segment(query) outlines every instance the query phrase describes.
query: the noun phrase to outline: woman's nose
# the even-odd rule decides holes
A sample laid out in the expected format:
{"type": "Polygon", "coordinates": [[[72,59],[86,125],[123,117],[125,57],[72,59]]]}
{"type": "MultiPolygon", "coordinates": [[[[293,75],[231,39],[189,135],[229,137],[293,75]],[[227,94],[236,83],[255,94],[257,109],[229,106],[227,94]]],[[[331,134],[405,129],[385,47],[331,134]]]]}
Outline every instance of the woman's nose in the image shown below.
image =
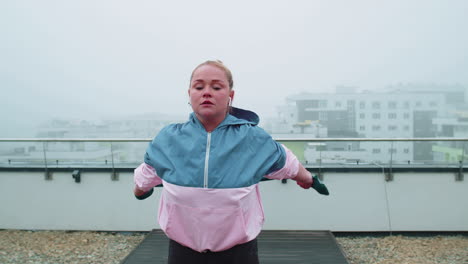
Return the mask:
{"type": "Polygon", "coordinates": [[[207,87],[203,89],[203,97],[211,97],[212,93],[211,95],[211,89],[210,91],[209,87],[207,87]]]}

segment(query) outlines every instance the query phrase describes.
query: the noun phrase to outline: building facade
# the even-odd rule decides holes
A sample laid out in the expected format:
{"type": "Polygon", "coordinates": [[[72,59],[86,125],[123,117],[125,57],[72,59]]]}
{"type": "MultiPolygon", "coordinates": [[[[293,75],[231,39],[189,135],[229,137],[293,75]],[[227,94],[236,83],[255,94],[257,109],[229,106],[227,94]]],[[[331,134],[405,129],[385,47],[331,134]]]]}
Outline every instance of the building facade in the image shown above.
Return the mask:
{"type": "MultiPolygon", "coordinates": [[[[414,138],[448,136],[455,136],[455,131],[464,131],[463,124],[454,122],[443,124],[435,120],[448,120],[455,117],[455,113],[466,107],[465,96],[465,89],[460,86],[401,85],[389,87],[385,90],[379,92],[363,91],[358,92],[355,87],[338,87],[334,93],[304,93],[293,95],[287,98],[284,106],[278,108],[278,120],[276,125],[271,126],[274,134],[277,130],[282,132],[289,131],[295,133],[300,133],[304,131],[314,131],[312,127],[323,127],[322,131],[326,131],[326,135],[316,133],[316,137],[343,138],[414,138]],[[302,126],[300,131],[294,127],[302,126]]],[[[387,162],[391,159],[397,162],[430,162],[434,160],[433,142],[364,142],[356,143],[336,142],[321,146],[320,150],[316,147],[306,150],[310,153],[306,157],[313,157],[322,156],[321,162],[324,155],[332,162],[331,156],[341,162],[365,161],[370,162],[387,162]]],[[[318,158],[312,158],[313,162],[318,158]]]]}

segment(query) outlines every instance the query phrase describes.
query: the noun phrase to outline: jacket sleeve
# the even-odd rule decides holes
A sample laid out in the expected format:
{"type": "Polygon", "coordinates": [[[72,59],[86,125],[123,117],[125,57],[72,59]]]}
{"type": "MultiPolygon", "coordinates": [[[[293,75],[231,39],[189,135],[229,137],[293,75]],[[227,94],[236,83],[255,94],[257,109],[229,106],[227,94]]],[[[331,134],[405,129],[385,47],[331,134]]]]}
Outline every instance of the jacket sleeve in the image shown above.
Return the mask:
{"type": "Polygon", "coordinates": [[[299,169],[299,162],[296,156],[287,148],[283,145],[282,146],[286,153],[286,160],[284,166],[280,169],[276,171],[270,173],[264,176],[265,177],[271,179],[275,179],[279,180],[284,179],[290,179],[296,177],[299,169]]]}
{"type": "Polygon", "coordinates": [[[137,167],[134,171],[134,182],[136,186],[140,189],[145,192],[147,192],[157,185],[161,184],[162,182],[161,178],[157,175],[156,170],[151,166],[145,163],[142,163],[141,165],[137,167]]]}

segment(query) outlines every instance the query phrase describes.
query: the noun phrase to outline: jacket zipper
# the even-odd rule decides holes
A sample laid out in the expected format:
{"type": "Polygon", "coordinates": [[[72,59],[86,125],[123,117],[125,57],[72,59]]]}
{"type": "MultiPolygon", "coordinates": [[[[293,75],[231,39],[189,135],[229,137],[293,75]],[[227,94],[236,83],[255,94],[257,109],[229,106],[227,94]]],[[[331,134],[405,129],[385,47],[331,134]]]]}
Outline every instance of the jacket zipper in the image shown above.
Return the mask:
{"type": "Polygon", "coordinates": [[[204,178],[204,183],[203,187],[206,188],[208,188],[208,174],[209,156],[210,151],[211,137],[211,132],[208,132],[207,135],[207,142],[205,158],[204,178]]]}

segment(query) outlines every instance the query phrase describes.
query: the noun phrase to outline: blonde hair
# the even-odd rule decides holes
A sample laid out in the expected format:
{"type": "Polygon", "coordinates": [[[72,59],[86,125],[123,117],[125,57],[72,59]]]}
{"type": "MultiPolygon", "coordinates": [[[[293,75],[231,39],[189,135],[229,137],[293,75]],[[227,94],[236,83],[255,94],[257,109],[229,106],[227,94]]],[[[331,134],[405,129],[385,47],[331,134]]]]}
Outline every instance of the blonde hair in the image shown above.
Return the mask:
{"type": "Polygon", "coordinates": [[[190,79],[190,84],[191,82],[195,71],[202,66],[209,65],[215,66],[216,67],[222,70],[226,74],[226,78],[227,78],[230,90],[234,89],[233,88],[234,82],[233,84],[233,79],[231,71],[219,60],[208,60],[198,65],[192,72],[190,79]]]}

